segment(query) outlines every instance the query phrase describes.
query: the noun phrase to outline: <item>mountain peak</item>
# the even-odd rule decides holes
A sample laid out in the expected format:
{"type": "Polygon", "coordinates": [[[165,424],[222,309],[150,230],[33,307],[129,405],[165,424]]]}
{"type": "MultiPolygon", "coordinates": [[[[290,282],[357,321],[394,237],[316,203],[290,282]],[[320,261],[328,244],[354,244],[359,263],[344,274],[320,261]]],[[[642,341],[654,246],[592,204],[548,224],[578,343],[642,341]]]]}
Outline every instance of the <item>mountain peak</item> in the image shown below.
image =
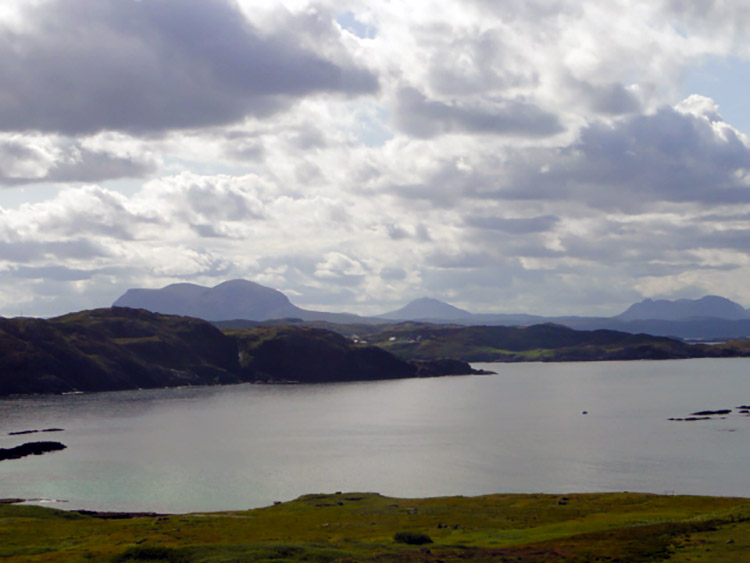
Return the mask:
{"type": "Polygon", "coordinates": [[[300,310],[292,304],[283,292],[246,280],[237,279],[224,282],[210,288],[188,283],[173,284],[159,289],[130,289],[114,302],[113,306],[137,308],[141,308],[154,312],[196,317],[208,320],[243,319],[262,320],[298,316],[300,310]]]}
{"type": "Polygon", "coordinates": [[[655,300],[648,298],[632,305],[616,318],[624,320],[682,320],[696,318],[747,319],[750,315],[740,304],[720,296],[708,295],[698,299],[679,299],[675,300],[659,299],[655,300]]]}
{"type": "Polygon", "coordinates": [[[446,320],[452,320],[470,317],[471,313],[436,299],[427,297],[422,297],[412,301],[400,309],[378,316],[382,318],[396,320],[427,320],[431,319],[446,320]]]}

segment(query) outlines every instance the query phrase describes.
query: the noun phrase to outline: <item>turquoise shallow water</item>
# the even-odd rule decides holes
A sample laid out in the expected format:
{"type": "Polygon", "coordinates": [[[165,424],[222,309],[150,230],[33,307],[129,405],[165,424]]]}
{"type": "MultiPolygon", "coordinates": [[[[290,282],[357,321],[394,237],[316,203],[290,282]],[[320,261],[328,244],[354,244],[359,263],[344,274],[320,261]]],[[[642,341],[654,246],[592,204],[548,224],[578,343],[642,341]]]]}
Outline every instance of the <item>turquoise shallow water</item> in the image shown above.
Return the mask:
{"type": "Polygon", "coordinates": [[[175,512],[251,508],[318,491],[363,490],[398,496],[472,495],[496,492],[532,492],[637,491],[742,496],[749,497],[750,418],[734,413],[722,421],[673,422],[666,419],[685,416],[696,410],[728,408],[750,403],[750,359],[544,364],[476,364],[497,371],[497,375],[308,386],[248,385],[5,399],[0,402],[0,447],[10,447],[28,441],[55,439],[69,446],[64,451],[0,463],[0,497],[44,498],[50,505],[65,508],[175,512]],[[8,436],[9,431],[61,427],[62,433],[8,436]]]}

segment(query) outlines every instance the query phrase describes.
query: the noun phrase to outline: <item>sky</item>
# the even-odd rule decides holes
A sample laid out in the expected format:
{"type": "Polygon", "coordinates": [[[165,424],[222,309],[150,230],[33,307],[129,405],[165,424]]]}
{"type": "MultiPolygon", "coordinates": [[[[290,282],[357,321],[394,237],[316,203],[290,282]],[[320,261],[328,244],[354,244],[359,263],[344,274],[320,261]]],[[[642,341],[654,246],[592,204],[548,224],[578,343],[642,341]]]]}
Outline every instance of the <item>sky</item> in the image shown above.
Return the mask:
{"type": "Polygon", "coordinates": [[[750,306],[750,111],[750,0],[502,0],[2,0],[0,14],[0,316],[50,316],[109,305],[130,287],[156,288],[181,281],[209,286],[240,277],[284,291],[297,306],[378,315],[419,297],[433,297],[477,313],[502,312],[553,315],[614,315],[643,298],[694,298],[713,293],[750,306]]]}

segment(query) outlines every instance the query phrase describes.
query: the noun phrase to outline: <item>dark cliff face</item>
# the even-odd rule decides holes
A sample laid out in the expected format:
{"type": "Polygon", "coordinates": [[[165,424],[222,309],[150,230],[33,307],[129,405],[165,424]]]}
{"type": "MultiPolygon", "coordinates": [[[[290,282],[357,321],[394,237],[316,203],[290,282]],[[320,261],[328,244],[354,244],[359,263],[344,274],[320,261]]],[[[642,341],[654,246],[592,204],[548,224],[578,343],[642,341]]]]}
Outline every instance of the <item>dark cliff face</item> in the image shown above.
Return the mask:
{"type": "Polygon", "coordinates": [[[416,376],[416,368],[380,348],[355,346],[342,336],[329,331],[302,327],[267,327],[247,330],[237,334],[241,363],[254,377],[271,381],[288,380],[307,382],[318,382],[393,379],[416,376]]]}

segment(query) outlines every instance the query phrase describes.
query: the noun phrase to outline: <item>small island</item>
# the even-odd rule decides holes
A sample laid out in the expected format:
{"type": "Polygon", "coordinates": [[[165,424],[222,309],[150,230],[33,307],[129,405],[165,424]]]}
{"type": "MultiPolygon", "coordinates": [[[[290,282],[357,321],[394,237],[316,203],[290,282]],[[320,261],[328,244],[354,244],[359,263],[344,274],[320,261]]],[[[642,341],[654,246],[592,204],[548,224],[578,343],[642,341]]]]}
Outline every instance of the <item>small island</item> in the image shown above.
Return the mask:
{"type": "Polygon", "coordinates": [[[41,455],[50,452],[66,449],[65,445],[59,442],[49,441],[42,441],[38,442],[30,442],[11,448],[0,448],[0,461],[14,459],[18,459],[32,455],[41,455]]]}

